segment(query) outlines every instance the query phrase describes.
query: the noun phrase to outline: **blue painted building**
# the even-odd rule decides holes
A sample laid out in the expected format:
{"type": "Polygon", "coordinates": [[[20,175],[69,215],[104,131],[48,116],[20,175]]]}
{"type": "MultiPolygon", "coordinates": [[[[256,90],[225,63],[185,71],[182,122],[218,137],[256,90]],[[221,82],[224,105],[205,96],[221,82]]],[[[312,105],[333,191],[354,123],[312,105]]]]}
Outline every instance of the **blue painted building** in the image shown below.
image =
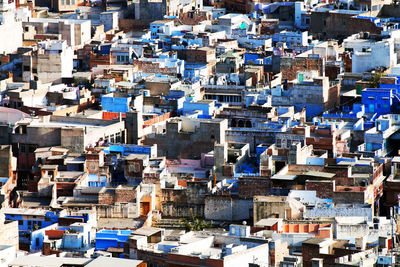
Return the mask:
{"type": "Polygon", "coordinates": [[[18,221],[19,225],[19,231],[28,231],[37,230],[51,225],[58,222],[59,215],[58,213],[49,211],[32,209],[17,209],[12,208],[8,209],[4,209],[5,220],[18,221]]]}
{"type": "Polygon", "coordinates": [[[393,101],[392,96],[393,98],[393,89],[387,88],[381,88],[375,89],[367,88],[361,92],[362,98],[362,104],[363,104],[365,108],[365,112],[373,114],[377,113],[379,115],[389,114],[391,112],[391,108],[393,101]]]}
{"type": "Polygon", "coordinates": [[[156,145],[150,146],[135,145],[121,144],[110,144],[107,149],[106,147],[103,151],[107,154],[112,153],[120,153],[120,154],[125,156],[131,154],[146,154],[150,156],[148,157],[155,157],[157,153],[157,149],[156,145]]]}
{"type": "Polygon", "coordinates": [[[21,231],[19,232],[20,236],[19,241],[20,239],[20,243],[26,244],[30,245],[29,246],[30,251],[34,251],[41,250],[43,246],[43,242],[45,238],[45,232],[48,230],[57,228],[57,224],[53,224],[46,227],[37,230],[31,231],[21,231]]]}
{"type": "Polygon", "coordinates": [[[250,236],[250,226],[246,225],[241,225],[231,224],[229,227],[229,235],[232,236],[245,237],[250,236]]]}
{"type": "Polygon", "coordinates": [[[190,80],[193,81],[197,81],[201,79],[203,75],[204,76],[207,76],[208,71],[207,69],[207,65],[205,64],[198,64],[188,63],[185,65],[184,76],[185,78],[190,80]]]}
{"type": "Polygon", "coordinates": [[[132,231],[133,230],[102,230],[96,233],[95,243],[96,245],[95,250],[101,250],[105,251],[110,247],[119,248],[123,248],[125,242],[127,242],[130,235],[131,235],[132,231]]]}
{"type": "Polygon", "coordinates": [[[45,236],[45,231],[57,228],[57,224],[60,217],[78,218],[83,218],[84,222],[88,222],[91,217],[87,214],[83,214],[80,216],[66,216],[61,212],[57,212],[35,209],[22,209],[11,208],[7,209],[2,209],[6,220],[18,221],[19,229],[19,238],[20,244],[24,246],[27,250],[28,248],[32,251],[40,250],[43,245],[43,240],[45,236]]]}
{"type": "Polygon", "coordinates": [[[125,113],[130,110],[131,97],[125,97],[127,98],[121,97],[116,97],[104,95],[102,96],[101,97],[101,103],[103,110],[110,112],[118,112],[125,113]]]}
{"type": "Polygon", "coordinates": [[[203,116],[208,117],[214,114],[216,108],[215,107],[215,100],[203,100],[195,102],[186,100],[183,104],[183,114],[187,114],[187,115],[196,113],[194,112],[196,111],[200,111],[203,116]]]}
{"type": "Polygon", "coordinates": [[[83,223],[75,223],[67,227],[60,227],[57,229],[62,230],[68,230],[64,234],[62,238],[62,248],[64,249],[81,250],[85,250],[91,247],[91,242],[93,238],[92,236],[91,238],[91,227],[89,224],[83,223]]]}
{"type": "Polygon", "coordinates": [[[107,177],[103,176],[100,176],[96,174],[88,174],[88,178],[87,176],[88,182],[88,186],[91,187],[104,187],[108,185],[107,182],[107,177]]]}

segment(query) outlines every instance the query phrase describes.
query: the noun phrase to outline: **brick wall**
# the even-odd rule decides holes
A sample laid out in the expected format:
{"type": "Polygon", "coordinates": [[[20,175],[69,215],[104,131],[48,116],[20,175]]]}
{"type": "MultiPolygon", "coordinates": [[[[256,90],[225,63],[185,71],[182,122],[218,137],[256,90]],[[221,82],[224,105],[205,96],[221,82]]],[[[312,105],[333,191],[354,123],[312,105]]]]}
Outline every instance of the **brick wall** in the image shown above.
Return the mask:
{"type": "Polygon", "coordinates": [[[268,178],[254,177],[242,177],[244,178],[239,178],[238,185],[238,193],[240,198],[251,199],[256,195],[263,195],[265,196],[270,194],[271,182],[272,181],[268,178]]]}
{"type": "Polygon", "coordinates": [[[161,190],[162,194],[162,198],[163,202],[168,202],[183,203],[187,203],[187,192],[186,190],[182,190],[165,188],[161,190]]]}
{"type": "Polygon", "coordinates": [[[136,200],[137,194],[136,190],[131,189],[133,190],[121,189],[117,188],[115,191],[115,202],[135,202],[136,200]]]}
{"type": "Polygon", "coordinates": [[[172,116],[171,114],[173,113],[169,112],[164,114],[163,114],[159,116],[155,116],[151,119],[144,121],[143,129],[144,128],[150,126],[156,123],[161,122],[166,120],[172,116]]]}
{"type": "Polygon", "coordinates": [[[176,68],[160,68],[159,64],[154,62],[148,62],[137,60],[135,60],[133,64],[137,66],[139,71],[142,71],[147,73],[151,73],[170,74],[176,74],[176,68]]]}
{"type": "Polygon", "coordinates": [[[314,70],[319,72],[318,73],[323,76],[323,59],[321,58],[295,57],[297,58],[289,57],[282,57],[281,60],[281,64],[280,66],[282,74],[282,80],[288,79],[289,81],[297,78],[296,77],[297,72],[302,71],[310,71],[314,70]]]}
{"type": "Polygon", "coordinates": [[[100,193],[99,196],[99,201],[98,199],[99,204],[106,205],[110,205],[114,204],[115,200],[114,202],[114,195],[109,193],[100,193]]]}
{"type": "Polygon", "coordinates": [[[149,21],[140,20],[128,19],[119,19],[119,27],[122,31],[127,32],[134,30],[139,30],[137,31],[148,29],[150,25],[149,21]]]}
{"type": "Polygon", "coordinates": [[[325,198],[332,199],[333,197],[333,193],[335,185],[335,182],[333,181],[306,181],[305,186],[305,190],[311,190],[316,191],[316,196],[319,198],[327,199],[325,198]]]}

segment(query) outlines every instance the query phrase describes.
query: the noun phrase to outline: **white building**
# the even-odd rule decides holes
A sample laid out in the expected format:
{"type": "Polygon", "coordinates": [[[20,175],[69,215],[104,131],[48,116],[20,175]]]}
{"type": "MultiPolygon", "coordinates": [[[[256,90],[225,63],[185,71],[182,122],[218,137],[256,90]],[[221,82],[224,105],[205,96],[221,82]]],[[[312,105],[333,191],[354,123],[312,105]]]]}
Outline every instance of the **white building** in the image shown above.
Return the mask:
{"type": "Polygon", "coordinates": [[[16,258],[16,247],[14,246],[4,245],[0,245],[0,267],[8,267],[11,262],[16,258]]]}
{"type": "Polygon", "coordinates": [[[272,38],[272,41],[277,42],[282,42],[286,43],[288,47],[304,46],[308,46],[308,42],[309,38],[308,35],[308,31],[300,32],[302,31],[287,31],[285,30],[281,32],[274,34],[272,38]]]}
{"type": "Polygon", "coordinates": [[[0,54],[4,54],[11,53],[17,50],[17,48],[22,46],[22,37],[23,35],[22,22],[15,19],[15,3],[13,0],[11,3],[7,0],[0,0],[0,35],[2,38],[6,38],[6,41],[2,40],[0,43],[0,54]]]}
{"type": "Polygon", "coordinates": [[[352,52],[352,73],[360,73],[367,72],[380,67],[389,68],[397,64],[397,56],[394,50],[394,38],[390,36],[376,36],[378,37],[371,36],[367,33],[362,33],[358,34],[355,34],[349,37],[344,40],[343,45],[346,51],[352,52]]]}
{"type": "Polygon", "coordinates": [[[74,51],[71,46],[67,46],[67,41],[51,40],[53,41],[43,41],[39,43],[39,48],[30,55],[24,55],[22,64],[23,70],[22,76],[24,81],[28,82],[36,77],[44,83],[61,83],[62,78],[72,78],[73,62],[74,51]]]}

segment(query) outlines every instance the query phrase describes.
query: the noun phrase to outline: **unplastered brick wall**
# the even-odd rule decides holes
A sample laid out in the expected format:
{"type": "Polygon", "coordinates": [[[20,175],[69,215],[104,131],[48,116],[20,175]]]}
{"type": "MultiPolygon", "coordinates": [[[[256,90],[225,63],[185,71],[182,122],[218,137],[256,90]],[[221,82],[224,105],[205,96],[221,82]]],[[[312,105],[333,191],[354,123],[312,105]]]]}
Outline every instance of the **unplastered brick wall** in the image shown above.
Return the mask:
{"type": "Polygon", "coordinates": [[[115,191],[115,202],[135,202],[137,197],[136,190],[132,189],[118,189],[118,187],[115,191]]]}
{"type": "Polygon", "coordinates": [[[314,70],[318,71],[319,75],[323,75],[323,60],[322,58],[304,57],[284,57],[280,59],[282,60],[280,65],[282,74],[282,80],[288,79],[287,80],[289,81],[295,79],[296,79],[297,72],[302,71],[310,71],[314,70]]]}
{"type": "Polygon", "coordinates": [[[319,198],[327,199],[331,199],[333,198],[333,194],[335,183],[334,181],[306,181],[305,185],[305,189],[307,190],[311,190],[316,191],[316,196],[319,198]]]}
{"type": "Polygon", "coordinates": [[[114,202],[114,195],[110,193],[100,193],[99,196],[99,204],[107,205],[111,205],[114,204],[115,200],[114,202]]]}

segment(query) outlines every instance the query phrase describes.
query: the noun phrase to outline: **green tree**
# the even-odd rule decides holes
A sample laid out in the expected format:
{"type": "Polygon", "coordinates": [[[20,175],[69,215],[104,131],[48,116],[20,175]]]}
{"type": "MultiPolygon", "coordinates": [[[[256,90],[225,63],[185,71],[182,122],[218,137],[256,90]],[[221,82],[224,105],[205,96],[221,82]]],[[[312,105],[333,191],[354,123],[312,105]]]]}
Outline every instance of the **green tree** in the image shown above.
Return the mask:
{"type": "Polygon", "coordinates": [[[382,77],[383,77],[385,73],[382,71],[377,71],[376,73],[372,75],[369,81],[369,87],[372,88],[379,88],[380,84],[380,81],[382,77]]]}
{"type": "Polygon", "coordinates": [[[200,218],[193,215],[192,216],[185,218],[180,219],[180,223],[181,227],[185,228],[186,231],[200,231],[206,228],[210,228],[211,226],[211,224],[200,218]]]}

